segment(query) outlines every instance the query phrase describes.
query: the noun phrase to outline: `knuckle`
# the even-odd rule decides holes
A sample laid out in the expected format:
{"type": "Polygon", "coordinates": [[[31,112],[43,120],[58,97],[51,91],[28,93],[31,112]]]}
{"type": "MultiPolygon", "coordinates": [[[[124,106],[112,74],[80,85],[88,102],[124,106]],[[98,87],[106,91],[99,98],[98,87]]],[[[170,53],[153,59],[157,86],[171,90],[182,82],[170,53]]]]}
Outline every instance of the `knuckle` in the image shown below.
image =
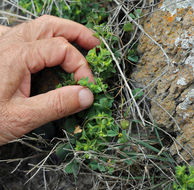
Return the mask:
{"type": "Polygon", "coordinates": [[[65,38],[61,37],[58,37],[54,38],[55,42],[61,46],[67,46],[68,42],[65,38]]]}
{"type": "Polygon", "coordinates": [[[62,56],[64,58],[66,54],[64,53],[67,52],[70,46],[68,42],[65,38],[61,37],[58,37],[54,39],[55,43],[54,43],[56,46],[58,50],[58,56],[62,56]]]}
{"type": "Polygon", "coordinates": [[[33,43],[27,43],[22,46],[24,47],[21,47],[20,55],[21,55],[22,62],[27,66],[30,71],[30,72],[34,73],[44,68],[45,66],[45,60],[43,55],[41,54],[40,49],[41,48],[37,48],[33,43]]]}
{"type": "Polygon", "coordinates": [[[51,109],[54,109],[54,111],[56,114],[58,118],[62,117],[66,115],[68,111],[64,105],[65,105],[63,97],[63,94],[59,92],[57,93],[56,93],[51,102],[52,102],[51,109]]]}

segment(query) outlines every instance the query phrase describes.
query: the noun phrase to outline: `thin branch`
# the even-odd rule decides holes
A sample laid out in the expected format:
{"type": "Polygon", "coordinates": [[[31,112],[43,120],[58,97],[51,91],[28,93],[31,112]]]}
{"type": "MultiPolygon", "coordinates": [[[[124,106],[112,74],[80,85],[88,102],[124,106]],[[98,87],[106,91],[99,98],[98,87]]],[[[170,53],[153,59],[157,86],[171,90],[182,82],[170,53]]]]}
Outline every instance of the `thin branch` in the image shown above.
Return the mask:
{"type": "Polygon", "coordinates": [[[139,116],[141,120],[143,125],[145,126],[145,123],[140,111],[140,110],[134,97],[132,93],[132,91],[129,85],[123,72],[121,69],[120,65],[117,59],[107,43],[104,38],[100,37],[103,42],[111,54],[112,57],[115,62],[118,69],[125,84],[135,105],[139,116]]]}
{"type": "Polygon", "coordinates": [[[116,0],[113,1],[119,6],[120,5],[123,7],[121,8],[123,12],[124,12],[127,17],[129,21],[136,25],[141,31],[141,32],[147,36],[152,42],[153,40],[153,43],[157,45],[161,50],[166,58],[166,60],[169,67],[170,63],[170,59],[161,45],[157,42],[146,32],[145,31],[141,25],[140,25],[133,19],[129,16],[129,13],[126,9],[125,5],[124,5],[120,3],[116,0]]]}

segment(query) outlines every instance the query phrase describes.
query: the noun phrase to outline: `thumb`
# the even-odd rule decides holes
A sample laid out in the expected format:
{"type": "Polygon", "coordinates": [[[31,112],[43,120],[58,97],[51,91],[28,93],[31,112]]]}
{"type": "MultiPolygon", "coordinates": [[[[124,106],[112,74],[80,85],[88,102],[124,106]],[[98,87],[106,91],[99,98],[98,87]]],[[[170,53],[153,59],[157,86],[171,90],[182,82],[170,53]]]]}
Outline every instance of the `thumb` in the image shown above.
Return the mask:
{"type": "MultiPolygon", "coordinates": [[[[28,120],[29,127],[25,127],[26,131],[24,132],[26,133],[42,125],[51,121],[59,119],[65,116],[67,116],[85,109],[89,107],[93,102],[93,96],[92,92],[88,89],[78,85],[76,86],[68,86],[64,87],[51,91],[47,92],[47,93],[28,98],[23,98],[26,100],[22,102],[22,108],[24,105],[26,109],[21,109],[26,111],[28,112],[24,115],[28,118],[30,118],[30,123],[28,120]]],[[[20,104],[21,106],[21,103],[17,102],[20,104]]],[[[20,136],[24,134],[19,135],[20,136]]]]}

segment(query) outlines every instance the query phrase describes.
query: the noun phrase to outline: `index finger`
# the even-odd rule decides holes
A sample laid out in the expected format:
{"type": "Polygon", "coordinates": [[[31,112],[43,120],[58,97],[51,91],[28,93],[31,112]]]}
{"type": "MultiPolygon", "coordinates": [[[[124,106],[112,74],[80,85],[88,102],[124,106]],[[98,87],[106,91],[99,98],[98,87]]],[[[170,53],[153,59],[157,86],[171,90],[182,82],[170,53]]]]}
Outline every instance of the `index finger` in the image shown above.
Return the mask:
{"type": "Polygon", "coordinates": [[[24,41],[31,41],[43,39],[46,39],[54,37],[63,37],[69,41],[70,42],[75,42],[80,46],[87,50],[91,49],[96,46],[100,43],[99,39],[93,36],[94,33],[86,27],[80,24],[70,20],[65,19],[47,15],[44,15],[32,21],[22,24],[21,25],[16,27],[17,33],[16,31],[16,35],[20,34],[20,38],[23,38],[24,41]]]}

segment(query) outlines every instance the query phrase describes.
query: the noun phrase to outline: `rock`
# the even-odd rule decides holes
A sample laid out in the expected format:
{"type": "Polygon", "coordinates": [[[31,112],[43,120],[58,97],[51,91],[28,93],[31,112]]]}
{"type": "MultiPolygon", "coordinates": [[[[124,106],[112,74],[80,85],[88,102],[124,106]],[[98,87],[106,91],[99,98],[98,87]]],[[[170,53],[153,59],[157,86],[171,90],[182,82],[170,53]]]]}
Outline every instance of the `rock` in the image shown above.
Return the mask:
{"type": "MultiPolygon", "coordinates": [[[[135,68],[132,74],[132,78],[136,81],[138,86],[148,87],[146,89],[147,96],[151,103],[151,112],[156,123],[161,127],[165,128],[169,131],[174,131],[178,133],[177,141],[181,146],[176,143],[173,144],[170,149],[172,154],[181,154],[184,160],[189,161],[194,155],[194,113],[193,111],[194,91],[193,85],[194,77],[194,19],[192,5],[194,8],[194,1],[189,2],[181,5],[168,7],[166,5],[170,0],[165,1],[161,1],[161,9],[153,13],[153,14],[146,18],[143,24],[144,30],[164,49],[170,60],[169,64],[160,48],[156,45],[149,38],[144,35],[141,37],[138,51],[143,54],[139,63],[139,67],[135,68]]],[[[177,1],[175,0],[171,1],[172,3],[177,1]]]]}

